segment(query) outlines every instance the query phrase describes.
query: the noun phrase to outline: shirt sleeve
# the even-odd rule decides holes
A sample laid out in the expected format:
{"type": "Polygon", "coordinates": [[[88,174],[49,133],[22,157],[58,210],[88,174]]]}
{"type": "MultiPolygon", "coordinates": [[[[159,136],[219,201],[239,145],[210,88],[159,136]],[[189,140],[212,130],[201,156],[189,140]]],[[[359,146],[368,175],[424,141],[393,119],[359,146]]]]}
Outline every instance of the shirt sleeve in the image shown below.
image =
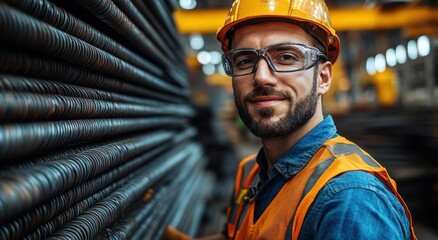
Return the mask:
{"type": "Polygon", "coordinates": [[[301,230],[299,239],[356,239],[410,239],[410,224],[403,207],[396,197],[374,176],[365,172],[356,171],[342,174],[342,175],[329,181],[321,191],[308,211],[303,225],[301,230]]]}

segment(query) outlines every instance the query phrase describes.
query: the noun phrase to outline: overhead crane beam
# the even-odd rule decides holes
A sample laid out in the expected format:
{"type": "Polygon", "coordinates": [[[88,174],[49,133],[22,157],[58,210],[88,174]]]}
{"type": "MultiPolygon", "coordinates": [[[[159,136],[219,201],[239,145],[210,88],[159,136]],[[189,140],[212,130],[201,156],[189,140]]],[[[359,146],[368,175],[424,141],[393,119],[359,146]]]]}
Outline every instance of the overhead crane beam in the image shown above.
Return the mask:
{"type": "MultiPolygon", "coordinates": [[[[438,26],[438,8],[434,8],[419,6],[415,6],[383,11],[377,8],[339,8],[331,9],[330,13],[333,26],[338,31],[363,30],[379,30],[403,28],[417,25],[426,24],[438,26]]],[[[197,33],[215,33],[223,23],[229,10],[217,9],[210,9],[208,10],[177,10],[174,14],[175,20],[180,33],[184,34],[197,33]]]]}

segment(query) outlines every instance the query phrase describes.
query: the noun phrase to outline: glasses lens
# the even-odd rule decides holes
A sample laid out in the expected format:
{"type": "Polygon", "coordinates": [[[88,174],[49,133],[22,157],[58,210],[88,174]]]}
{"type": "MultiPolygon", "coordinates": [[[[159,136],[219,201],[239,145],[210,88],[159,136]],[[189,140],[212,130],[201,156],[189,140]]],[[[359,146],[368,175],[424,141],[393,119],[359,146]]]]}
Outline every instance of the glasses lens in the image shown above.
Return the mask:
{"type": "Polygon", "coordinates": [[[302,69],[304,68],[306,60],[306,53],[308,49],[302,46],[298,45],[284,44],[286,45],[280,45],[269,48],[266,52],[266,54],[269,58],[276,69],[274,70],[281,71],[292,71],[302,69]]]}
{"type": "Polygon", "coordinates": [[[263,49],[255,50],[257,49],[244,49],[232,50],[224,55],[224,64],[227,74],[231,76],[239,76],[252,73],[255,69],[254,67],[259,60],[259,57],[263,57],[267,61],[269,66],[276,72],[290,72],[308,69],[308,68],[313,66],[318,60],[318,55],[317,50],[300,44],[287,43],[285,44],[274,45],[263,49]]]}
{"type": "Polygon", "coordinates": [[[237,76],[251,73],[257,61],[258,57],[257,53],[255,51],[245,50],[235,50],[237,51],[232,51],[228,53],[226,57],[227,59],[230,63],[232,70],[232,74],[233,76],[237,76]]]}

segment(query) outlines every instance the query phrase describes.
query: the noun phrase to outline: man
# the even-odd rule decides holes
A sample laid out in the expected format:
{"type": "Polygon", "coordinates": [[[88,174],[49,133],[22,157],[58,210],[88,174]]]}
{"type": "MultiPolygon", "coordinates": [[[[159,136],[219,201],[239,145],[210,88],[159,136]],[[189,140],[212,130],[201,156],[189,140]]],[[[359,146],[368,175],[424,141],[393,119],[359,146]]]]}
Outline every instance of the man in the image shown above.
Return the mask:
{"type": "MultiPolygon", "coordinates": [[[[233,202],[228,210],[228,220],[226,232],[206,239],[415,239],[409,211],[396,189],[395,184],[386,171],[367,153],[351,142],[337,134],[332,118],[328,116],[324,118],[322,108],[322,97],[329,89],[332,79],[332,66],[339,54],[339,39],[331,25],[324,0],[236,0],[223,27],[218,31],[217,38],[222,43],[224,69],[231,76],[237,109],[240,116],[252,133],[261,138],[263,147],[257,154],[242,161],[237,176],[233,202]]],[[[167,234],[180,236],[177,232],[168,230],[167,234]]]]}

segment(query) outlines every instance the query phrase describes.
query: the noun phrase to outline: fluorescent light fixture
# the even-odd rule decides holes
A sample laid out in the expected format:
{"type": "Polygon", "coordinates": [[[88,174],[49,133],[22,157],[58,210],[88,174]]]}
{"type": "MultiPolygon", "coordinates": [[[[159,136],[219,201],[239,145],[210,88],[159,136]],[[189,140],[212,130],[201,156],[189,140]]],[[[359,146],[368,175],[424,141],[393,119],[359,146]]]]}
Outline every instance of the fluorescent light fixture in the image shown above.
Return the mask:
{"type": "Polygon", "coordinates": [[[179,0],[179,4],[181,8],[187,10],[191,10],[195,8],[197,4],[197,1],[195,0],[179,0]]]}
{"type": "Polygon", "coordinates": [[[366,71],[368,75],[374,75],[376,72],[375,66],[375,62],[374,57],[369,57],[366,62],[366,71]]]}
{"type": "Polygon", "coordinates": [[[217,65],[215,64],[220,64],[222,60],[222,54],[218,51],[211,51],[210,53],[211,59],[211,63],[217,65]]]}
{"type": "Polygon", "coordinates": [[[195,50],[199,50],[203,48],[205,44],[203,37],[199,34],[192,34],[189,38],[190,47],[195,50]]]}
{"type": "Polygon", "coordinates": [[[417,59],[418,55],[418,53],[417,44],[415,40],[410,40],[408,43],[407,47],[407,51],[409,58],[413,60],[417,59]]]}
{"type": "Polygon", "coordinates": [[[202,66],[202,70],[205,75],[211,75],[215,73],[215,66],[212,64],[207,64],[202,66]]]}
{"type": "Polygon", "coordinates": [[[395,67],[397,63],[396,54],[395,50],[393,48],[389,48],[386,52],[386,61],[388,65],[388,66],[393,67],[395,67]]]}
{"type": "Polygon", "coordinates": [[[376,71],[379,72],[384,72],[386,69],[386,63],[385,56],[382,54],[377,54],[374,61],[376,71]]]}
{"type": "Polygon", "coordinates": [[[417,41],[418,47],[418,52],[421,57],[425,57],[425,56],[429,55],[430,51],[430,41],[428,37],[424,35],[420,37],[419,37],[417,41]]]}
{"type": "Polygon", "coordinates": [[[400,64],[402,64],[406,63],[407,59],[407,57],[406,48],[402,45],[398,45],[396,48],[396,56],[397,62],[400,64]]]}
{"type": "Polygon", "coordinates": [[[199,63],[201,63],[203,65],[209,64],[211,61],[211,57],[209,52],[205,51],[200,51],[197,55],[197,59],[199,63]]]}

